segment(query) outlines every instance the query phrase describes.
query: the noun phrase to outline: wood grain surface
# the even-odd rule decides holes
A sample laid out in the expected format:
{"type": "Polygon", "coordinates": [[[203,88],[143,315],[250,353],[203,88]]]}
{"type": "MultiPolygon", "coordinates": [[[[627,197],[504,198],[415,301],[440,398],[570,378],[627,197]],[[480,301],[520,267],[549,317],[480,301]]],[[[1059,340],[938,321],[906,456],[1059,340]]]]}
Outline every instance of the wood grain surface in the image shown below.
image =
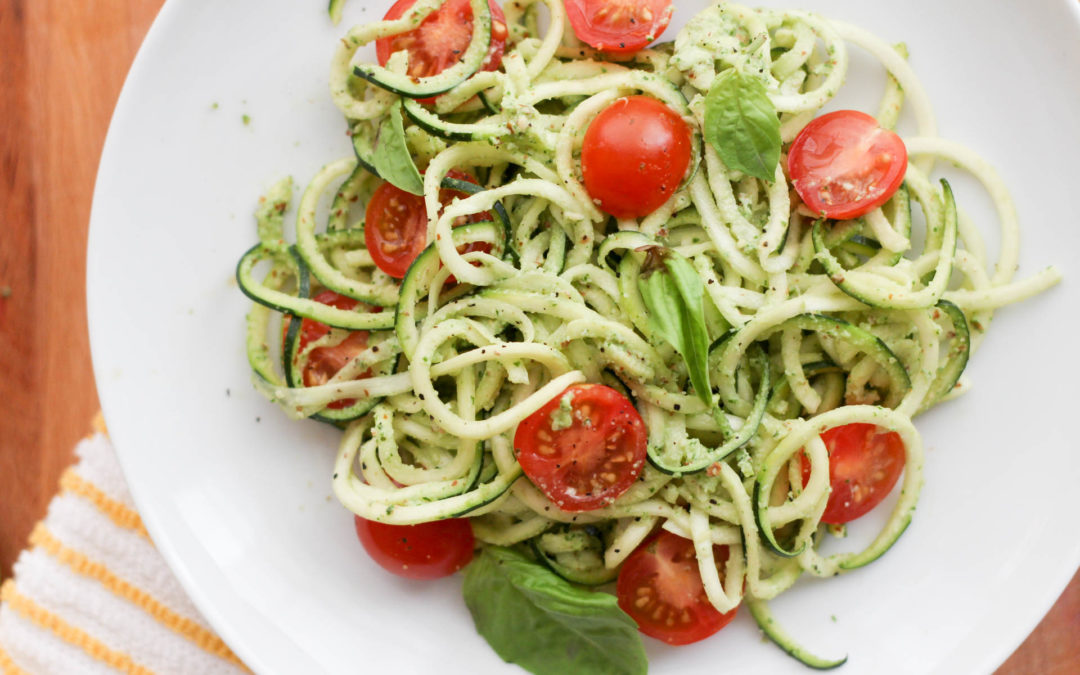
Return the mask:
{"type": "MultiPolygon", "coordinates": [[[[7,575],[34,522],[43,516],[61,471],[70,463],[73,444],[86,433],[98,405],[90,366],[85,307],[85,251],[90,203],[96,169],[109,119],[127,69],[162,0],[0,0],[0,374],[0,577],[7,575]]],[[[999,671],[1000,675],[1080,673],[1080,573],[1048,615],[999,671]]],[[[312,1],[312,11],[321,11],[322,3],[312,1]]]]}

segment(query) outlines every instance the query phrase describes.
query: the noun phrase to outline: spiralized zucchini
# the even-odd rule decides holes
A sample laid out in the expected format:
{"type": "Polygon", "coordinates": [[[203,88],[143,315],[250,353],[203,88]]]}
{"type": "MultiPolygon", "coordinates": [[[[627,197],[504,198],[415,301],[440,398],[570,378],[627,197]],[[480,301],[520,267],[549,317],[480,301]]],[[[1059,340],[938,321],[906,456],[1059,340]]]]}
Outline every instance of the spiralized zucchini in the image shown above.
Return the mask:
{"type": "MultiPolygon", "coordinates": [[[[315,177],[301,201],[292,249],[263,213],[260,244],[243,262],[241,284],[257,303],[249,316],[249,351],[258,388],[292,417],[312,417],[343,399],[369,402],[345,428],[332,485],[343,505],[363,517],[399,525],[468,515],[480,541],[504,546],[527,542],[554,569],[582,583],[607,581],[634,547],[659,526],[694,541],[707,597],[722,612],[749,598],[758,614],[803,573],[825,577],[862,566],[884,553],[910,522],[923,480],[922,444],[911,417],[968,389],[963,367],[978,348],[997,308],[1037,295],[1061,279],[1054,267],[1017,282],[1018,216],[1003,182],[993,168],[966,148],[939,138],[927,96],[900,49],[854,26],[801,12],[716,4],[703,12],[727,33],[681,33],[673,42],[613,61],[576,43],[559,0],[518,0],[505,8],[510,31],[502,68],[472,74],[428,106],[405,104],[405,140],[423,177],[430,247],[401,284],[376,269],[361,237],[364,206],[378,180],[351,156],[332,163],[315,177]],[[783,168],[768,182],[729,169],[702,136],[704,95],[719,72],[748,64],[765,75],[786,144],[830,101],[846,79],[851,44],[877,57],[889,73],[878,122],[891,129],[905,104],[912,110],[918,134],[904,139],[911,159],[903,186],[885,205],[851,222],[824,223],[793,199],[783,168]],[[650,445],[675,454],[696,447],[718,448],[739,432],[742,442],[693,468],[649,466],[633,487],[610,506],[586,513],[564,513],[525,478],[511,448],[519,422],[574,383],[608,383],[630,393],[650,432],[650,445]],[[666,204],[646,218],[615,220],[600,212],[583,187],[579,156],[585,128],[613,100],[632,93],[655,97],[682,115],[694,131],[693,168],[666,204]],[[829,555],[818,552],[832,532],[819,521],[829,494],[829,458],[820,433],[849,423],[870,423],[899,433],[907,453],[901,495],[877,538],[863,551],[829,555]],[[652,331],[636,284],[643,258],[637,248],[663,244],[689,259],[705,284],[712,384],[724,415],[716,416],[689,389],[688,374],[677,353],[652,331]],[[304,351],[343,340],[349,329],[370,329],[374,346],[320,387],[288,386],[272,362],[282,332],[270,310],[286,310],[336,328],[304,351]],[[929,176],[935,159],[959,166],[983,183],[996,206],[1001,245],[997,261],[989,260],[979,227],[961,211],[949,186],[929,176]],[[440,210],[439,189],[452,169],[471,172],[482,188],[440,210]],[[325,287],[362,301],[367,309],[343,313],[304,299],[325,287]],[[497,210],[500,222],[454,227],[460,219],[497,210]],[[712,544],[731,547],[723,576],[712,562],[712,544]],[[539,36],[536,16],[542,3],[551,27],[539,36]],[[801,486],[800,449],[811,463],[809,481],[801,486]],[[468,242],[490,242],[491,251],[458,252],[468,242]],[[270,267],[263,281],[253,277],[258,261],[270,267]]],[[[411,27],[407,17],[351,28],[331,65],[331,93],[357,138],[368,144],[398,97],[353,73],[357,46],[411,27]]]]}

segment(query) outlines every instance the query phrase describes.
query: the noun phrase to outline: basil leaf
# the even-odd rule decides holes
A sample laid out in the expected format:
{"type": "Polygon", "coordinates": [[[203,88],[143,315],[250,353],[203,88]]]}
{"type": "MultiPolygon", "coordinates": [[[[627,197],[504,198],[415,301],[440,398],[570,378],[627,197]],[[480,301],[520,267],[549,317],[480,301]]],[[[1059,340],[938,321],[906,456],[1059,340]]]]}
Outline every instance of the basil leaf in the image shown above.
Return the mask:
{"type": "Polygon", "coordinates": [[[780,124],[776,109],[769,98],[765,85],[759,78],[746,74],[735,68],[730,68],[716,77],[705,99],[704,131],[706,140],[714,147],[727,167],[769,182],[774,180],[781,149],[780,124]]]}
{"type": "Polygon", "coordinates": [[[376,141],[373,160],[376,173],[382,178],[402,190],[418,195],[423,195],[423,180],[413,160],[406,143],[402,113],[402,105],[399,99],[391,107],[387,116],[381,123],[376,141]]]}
{"type": "Polygon", "coordinates": [[[544,567],[509,549],[488,547],[466,568],[463,590],[465,600],[478,631],[504,660],[537,674],[647,673],[647,659],[639,632],[633,619],[618,607],[615,597],[607,593],[587,591],[576,588],[544,567]]]}
{"type": "Polygon", "coordinates": [[[669,249],[658,249],[664,265],[646,273],[638,282],[643,301],[649,313],[650,326],[678,351],[686,364],[695,393],[709,407],[713,406],[708,368],[708,350],[709,342],[704,313],[704,287],[697,272],[687,259],[669,249]]]}

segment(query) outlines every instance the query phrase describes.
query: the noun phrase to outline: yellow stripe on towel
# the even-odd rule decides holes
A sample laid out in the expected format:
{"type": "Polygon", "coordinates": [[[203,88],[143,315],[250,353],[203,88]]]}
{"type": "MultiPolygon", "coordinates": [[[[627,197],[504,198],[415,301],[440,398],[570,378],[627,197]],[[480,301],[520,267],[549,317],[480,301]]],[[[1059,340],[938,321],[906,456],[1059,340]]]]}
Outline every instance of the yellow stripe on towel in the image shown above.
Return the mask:
{"type": "Polygon", "coordinates": [[[23,670],[15,663],[4,649],[2,645],[0,645],[0,674],[5,675],[28,675],[30,674],[23,670]]]}
{"type": "Polygon", "coordinates": [[[61,491],[78,495],[92,502],[97,508],[111,519],[118,526],[127,529],[132,529],[149,538],[148,534],[137,512],[118,501],[111,498],[95,485],[85,479],[70,468],[63,473],[60,482],[61,491]]]}
{"type": "Polygon", "coordinates": [[[103,414],[100,409],[93,418],[91,423],[92,433],[99,433],[107,436],[108,432],[103,414]]]}
{"type": "Polygon", "coordinates": [[[189,640],[200,648],[241,668],[246,668],[219,637],[190,619],[176,613],[150,594],[119,577],[102,564],[89,559],[83,554],[66,546],[55,537],[42,523],[38,523],[31,534],[30,544],[45,551],[79,574],[96,580],[112,593],[127,600],[147,613],[163,625],[189,640]]]}
{"type": "Polygon", "coordinates": [[[9,608],[38,626],[48,630],[64,641],[80,648],[90,656],[119,671],[133,675],[153,675],[153,671],[137,663],[127,654],[110,648],[82,630],[68,623],[58,616],[40,606],[30,598],[21,594],[16,589],[13,579],[7,579],[0,587],[0,601],[6,603],[9,608]]]}

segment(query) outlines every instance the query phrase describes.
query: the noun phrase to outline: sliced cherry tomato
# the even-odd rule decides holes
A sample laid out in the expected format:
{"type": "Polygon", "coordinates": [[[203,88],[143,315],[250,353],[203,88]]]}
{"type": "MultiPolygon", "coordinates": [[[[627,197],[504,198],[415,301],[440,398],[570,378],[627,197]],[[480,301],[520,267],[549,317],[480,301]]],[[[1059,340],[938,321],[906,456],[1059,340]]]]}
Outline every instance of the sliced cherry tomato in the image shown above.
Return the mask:
{"type": "MultiPolygon", "coordinates": [[[[426,17],[420,25],[411,31],[376,41],[376,56],[380,65],[385,66],[393,52],[404,50],[409,52],[408,74],[414,78],[433,76],[459,62],[471,42],[473,27],[473,14],[468,0],[447,0],[440,8],[426,17]]],[[[494,0],[489,0],[492,17],[492,38],[488,53],[482,66],[482,70],[494,71],[500,67],[508,33],[504,12],[494,0]]],[[[415,4],[415,0],[398,0],[388,11],[383,19],[390,20],[399,18],[415,4]]]]}
{"type": "Polygon", "coordinates": [[[885,203],[898,189],[906,173],[907,163],[906,147],[898,135],[880,126],[875,118],[859,111],[843,110],[823,115],[813,120],[798,134],[790,147],[787,162],[789,174],[796,192],[812,211],[834,219],[851,219],[863,215],[885,203]]]}
{"type": "Polygon", "coordinates": [[[669,24],[673,10],[671,0],[566,0],[565,5],[567,16],[577,37],[592,47],[610,53],[639,51],[660,36],[669,24]]]}
{"type": "MultiPolygon", "coordinates": [[[[305,317],[301,324],[299,339],[298,351],[303,351],[309,343],[319,340],[330,332],[330,327],[320,322],[305,317]]],[[[358,301],[333,291],[325,290],[315,296],[313,300],[320,303],[344,310],[354,310],[359,305],[358,301]]],[[[290,319],[287,317],[283,327],[283,333],[287,332],[290,319]]]]}
{"type": "Polygon", "coordinates": [[[466,566],[473,557],[475,542],[471,526],[467,519],[450,519],[412,525],[390,525],[355,516],[356,532],[365,549],[374,561],[388,571],[399,576],[415,579],[435,579],[451,575],[466,566]]]}
{"type": "Polygon", "coordinates": [[[587,511],[608,505],[631,486],[641,473],[646,459],[647,432],[641,417],[628,399],[610,387],[593,383],[572,386],[521,422],[515,432],[514,445],[523,471],[545,495],[564,511],[587,511]]]}
{"type": "MultiPolygon", "coordinates": [[[[673,645],[683,645],[699,641],[719,631],[734,618],[737,608],[725,613],[719,612],[709,601],[702,583],[693,542],[666,531],[662,531],[638,547],[625,561],[618,577],[616,591],[618,605],[634,619],[642,633],[673,645]]],[[[717,567],[723,579],[724,564],[728,557],[728,546],[714,546],[713,551],[717,567]]]]}
{"type": "Polygon", "coordinates": [[[383,183],[374,193],[367,206],[365,217],[365,244],[375,263],[382,271],[395,278],[403,278],[410,264],[425,249],[427,224],[423,197],[406,192],[389,183],[383,183]]]}
{"type": "MultiPolygon", "coordinates": [[[[324,384],[346,365],[367,348],[368,338],[368,331],[358,331],[350,333],[341,343],[331,346],[323,346],[312,349],[303,372],[304,385],[310,387],[324,384]]],[[[371,374],[369,370],[360,377],[367,377],[371,374]]],[[[338,401],[334,403],[343,403],[343,401],[338,401]]]]}
{"type": "Polygon", "coordinates": [[[617,100],[597,116],[588,127],[583,142],[581,157],[584,184],[588,193],[603,211],[619,218],[638,218],[653,212],[669,199],[685,176],[691,158],[691,128],[672,108],[657,100],[646,96],[632,96],[617,100]]]}
{"type": "MultiPolygon", "coordinates": [[[[828,450],[831,491],[822,519],[825,523],[840,524],[852,521],[867,513],[884,500],[899,479],[905,464],[905,449],[902,439],[897,433],[886,431],[872,424],[853,423],[826,430],[821,436],[828,450]]],[[[803,454],[802,471],[804,487],[809,480],[811,467],[803,454]]]]}
{"type": "MultiPolygon", "coordinates": [[[[427,219],[423,197],[406,192],[389,183],[385,183],[376,190],[367,206],[365,216],[365,244],[375,263],[382,271],[395,278],[403,278],[412,262],[427,247],[427,219]]],[[[444,206],[457,198],[463,198],[468,195],[461,191],[442,189],[440,193],[440,200],[444,206]]],[[[490,243],[482,242],[462,248],[461,253],[473,250],[491,251],[490,243]]],[[[448,173],[448,177],[475,183],[473,177],[454,169],[448,173]]],[[[491,214],[487,212],[463,219],[462,223],[490,220],[491,214]]]]}
{"type": "MultiPolygon", "coordinates": [[[[350,333],[343,341],[336,345],[317,347],[309,355],[302,374],[304,386],[310,387],[324,384],[360,353],[366,349],[369,335],[368,331],[356,331],[350,333]]],[[[330,327],[323,323],[305,317],[302,321],[298,341],[298,352],[302,352],[309,344],[322,338],[330,332],[330,327]]],[[[313,298],[317,302],[345,310],[355,309],[361,304],[356,300],[329,290],[324,290],[313,298]]],[[[344,409],[356,403],[354,399],[343,399],[329,403],[327,407],[333,409],[344,409]]],[[[290,319],[287,316],[283,329],[283,333],[287,332],[290,319]]],[[[359,377],[370,377],[372,373],[369,369],[359,377]]],[[[371,311],[381,311],[381,308],[371,308],[371,311]]]]}

